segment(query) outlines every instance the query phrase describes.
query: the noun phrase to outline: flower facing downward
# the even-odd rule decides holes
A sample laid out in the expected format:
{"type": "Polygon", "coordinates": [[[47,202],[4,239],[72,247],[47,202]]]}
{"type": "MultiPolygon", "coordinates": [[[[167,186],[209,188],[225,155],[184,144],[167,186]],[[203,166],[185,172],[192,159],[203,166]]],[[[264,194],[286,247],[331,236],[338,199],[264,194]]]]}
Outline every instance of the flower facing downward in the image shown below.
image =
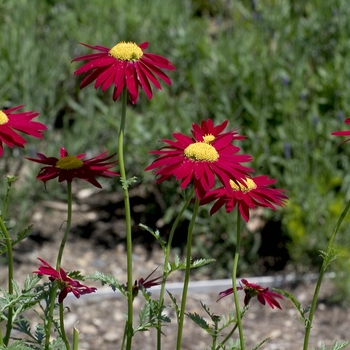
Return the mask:
{"type": "Polygon", "coordinates": [[[181,133],[177,132],[172,134],[176,141],[165,139],[161,141],[169,144],[157,151],[152,151],[149,153],[161,155],[145,170],[159,169],[154,173],[159,176],[156,183],[160,183],[174,175],[177,180],[181,180],[181,189],[185,189],[192,181],[195,189],[196,196],[200,199],[215,185],[215,175],[225,186],[229,186],[230,178],[234,177],[236,181],[240,181],[246,177],[248,173],[253,170],[242,165],[239,163],[252,161],[252,157],[244,154],[238,155],[240,148],[231,144],[232,141],[239,136],[235,136],[235,132],[227,132],[219,136],[223,124],[217,127],[218,129],[211,128],[212,133],[208,134],[196,124],[194,124],[192,132],[195,138],[191,138],[181,133]]]}
{"type": "MultiPolygon", "coordinates": [[[[243,290],[245,293],[244,303],[246,307],[252,298],[256,296],[261,304],[265,305],[267,303],[273,310],[275,306],[276,308],[282,309],[276,298],[283,299],[281,295],[275,292],[269,291],[269,289],[253,283],[249,283],[245,278],[240,281],[245,285],[243,287],[238,285],[237,290],[243,290]]],[[[233,288],[231,288],[219,293],[220,298],[217,301],[233,293],[233,288]]]]}
{"type": "Polygon", "coordinates": [[[3,153],[3,143],[12,148],[14,146],[23,147],[27,143],[25,139],[15,131],[18,131],[37,138],[42,138],[42,131],[48,129],[44,124],[37,122],[31,120],[39,115],[39,113],[32,111],[27,112],[13,113],[24,106],[22,105],[9,109],[5,110],[0,110],[0,157],[3,153]]]}
{"type": "Polygon", "coordinates": [[[138,98],[138,87],[143,88],[148,98],[151,99],[153,95],[150,82],[159,90],[161,90],[161,86],[157,78],[159,78],[169,85],[171,85],[171,79],[160,69],[174,70],[175,68],[170,61],[163,57],[158,55],[144,52],[148,46],[148,41],[138,45],[132,42],[120,42],[111,49],[103,46],[92,46],[82,43],[80,44],[100,52],[75,58],[72,62],[84,60],[90,61],[75,71],[74,75],[86,74],[79,88],[83,88],[96,80],[94,86],[96,90],[99,86],[103,91],[107,90],[112,84],[114,87],[113,100],[117,100],[125,85],[129,92],[132,104],[135,104],[138,98]]]}
{"type": "Polygon", "coordinates": [[[60,153],[60,158],[51,157],[47,157],[41,153],[37,153],[39,159],[33,158],[25,158],[38,163],[48,165],[41,169],[37,177],[37,178],[45,183],[50,180],[58,177],[59,182],[65,181],[70,182],[75,178],[79,178],[87,181],[98,188],[102,188],[99,182],[94,178],[98,176],[107,178],[114,176],[119,176],[119,174],[109,170],[116,164],[116,161],[107,161],[114,157],[113,155],[105,157],[107,151],[93,158],[84,161],[85,154],[81,154],[74,156],[69,156],[65,148],[61,148],[60,153]]]}
{"type": "MultiPolygon", "coordinates": [[[[158,267],[152,271],[145,279],[141,278],[137,281],[136,279],[132,288],[133,296],[134,299],[137,296],[140,289],[148,289],[154,286],[162,284],[161,283],[162,276],[160,276],[150,280],[148,280],[153,274],[157,269],[158,267]]],[[[127,283],[124,289],[127,290],[127,283]]]]}
{"type": "MultiPolygon", "coordinates": [[[[344,130],[346,131],[342,131],[332,132],[331,135],[338,136],[350,136],[350,130],[344,130]]],[[[345,121],[346,124],[350,124],[350,118],[347,118],[345,121]]],[[[346,139],[339,144],[345,143],[349,141],[350,141],[350,138],[346,139]]]]}
{"type": "Polygon", "coordinates": [[[216,202],[213,206],[210,212],[211,216],[215,213],[224,205],[226,206],[226,212],[231,212],[237,204],[241,214],[245,221],[249,222],[249,209],[254,209],[256,206],[267,207],[275,211],[275,206],[284,206],[288,197],[284,194],[285,190],[281,189],[268,188],[267,186],[273,184],[277,180],[270,179],[266,176],[257,176],[259,177],[247,178],[244,181],[244,185],[230,180],[230,188],[222,187],[207,193],[207,194],[200,203],[201,205],[209,203],[216,200],[216,202]]]}
{"type": "Polygon", "coordinates": [[[59,272],[42,259],[39,258],[37,259],[43,264],[39,266],[38,270],[33,272],[39,275],[45,275],[49,276],[50,281],[54,282],[55,280],[58,285],[58,287],[61,291],[58,300],[60,304],[66,297],[68,293],[72,292],[76,298],[80,298],[80,295],[88,294],[94,292],[98,289],[94,287],[89,287],[80,283],[79,281],[71,279],[61,267],[59,272]]]}

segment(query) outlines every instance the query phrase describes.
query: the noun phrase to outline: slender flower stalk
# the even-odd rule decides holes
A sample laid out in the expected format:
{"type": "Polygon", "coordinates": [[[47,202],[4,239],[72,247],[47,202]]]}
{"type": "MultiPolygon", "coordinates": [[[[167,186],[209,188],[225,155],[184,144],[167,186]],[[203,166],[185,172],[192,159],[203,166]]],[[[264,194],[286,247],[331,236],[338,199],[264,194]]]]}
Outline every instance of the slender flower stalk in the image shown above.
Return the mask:
{"type": "Polygon", "coordinates": [[[215,347],[215,350],[220,350],[218,349],[222,348],[222,344],[223,346],[230,338],[231,340],[231,337],[234,333],[237,328],[238,324],[236,323],[233,328],[229,333],[223,340],[224,341],[221,341],[218,347],[215,347]]]}
{"type": "Polygon", "coordinates": [[[74,325],[73,336],[73,350],[78,350],[79,338],[79,332],[75,326],[74,325]]]}
{"type": "MultiPolygon", "coordinates": [[[[65,245],[68,235],[70,231],[72,216],[72,189],[71,182],[67,182],[67,219],[65,232],[61,241],[58,255],[56,263],[56,270],[58,271],[60,270],[63,253],[65,245]]],[[[53,286],[50,297],[50,303],[49,316],[47,322],[46,333],[45,346],[45,350],[49,349],[51,329],[52,322],[53,318],[53,314],[55,302],[57,291],[57,287],[53,286]]],[[[63,315],[63,310],[61,313],[61,306],[60,309],[60,323],[61,327],[62,337],[67,347],[67,350],[69,350],[69,344],[67,339],[65,336],[64,324],[63,315]]]]}
{"type": "MultiPolygon", "coordinates": [[[[339,218],[330,238],[325,255],[323,257],[323,262],[320,271],[312,301],[305,333],[304,340],[303,350],[307,350],[308,348],[309,339],[312,326],[313,319],[316,307],[318,296],[325,272],[329,264],[332,259],[332,255],[333,243],[340,227],[350,208],[350,199],[339,218]]],[[[350,118],[349,121],[350,123],[350,118]]]]}
{"type": "Polygon", "coordinates": [[[197,215],[199,204],[198,198],[196,198],[195,202],[192,217],[189,226],[188,230],[187,243],[186,264],[185,277],[182,296],[181,306],[179,320],[177,338],[177,345],[176,350],[181,350],[181,346],[184,320],[185,310],[187,298],[188,287],[190,275],[191,261],[192,236],[195,222],[197,215]]]}
{"type": "Polygon", "coordinates": [[[51,327],[53,319],[53,314],[55,305],[55,301],[58,288],[55,284],[54,284],[51,291],[49,308],[48,317],[44,319],[48,322],[47,323],[45,327],[45,350],[50,350],[50,343],[51,327]]]}
{"type": "MultiPolygon", "coordinates": [[[[66,284],[66,288],[61,291],[59,298],[60,304],[68,292],[71,291],[78,297],[82,294],[94,292],[96,288],[90,288],[70,279],[61,267],[61,263],[64,249],[70,231],[72,215],[72,182],[75,177],[86,181],[99,188],[102,188],[101,184],[96,180],[96,177],[102,177],[107,178],[120,175],[110,170],[114,166],[117,161],[110,161],[115,155],[106,156],[107,151],[90,159],[84,159],[86,154],[79,154],[71,157],[63,146],[60,150],[60,158],[52,157],[46,157],[44,154],[38,153],[38,158],[27,158],[28,160],[45,165],[39,172],[37,178],[46,184],[47,181],[57,178],[59,182],[67,181],[67,222],[65,231],[60,246],[56,264],[56,271],[43,261],[44,266],[35,273],[51,272],[55,275],[51,275],[52,279],[57,279],[66,284]]],[[[49,309],[47,323],[45,329],[46,334],[45,343],[45,350],[49,350],[50,344],[50,335],[56,296],[58,287],[53,285],[51,292],[49,309]]],[[[63,318],[63,312],[59,314],[63,318]]],[[[61,319],[62,324],[63,326],[63,319],[61,319]]]]}
{"type": "Polygon", "coordinates": [[[126,349],[130,350],[132,341],[133,333],[133,293],[132,288],[133,288],[132,265],[132,244],[131,221],[130,203],[129,198],[128,187],[126,183],[126,174],[124,162],[124,141],[125,127],[126,115],[127,93],[127,88],[124,86],[122,94],[122,107],[121,120],[119,132],[118,145],[118,155],[120,168],[120,172],[124,197],[125,216],[126,224],[127,253],[127,280],[128,302],[128,314],[126,331],[127,333],[127,340],[126,349]]]}
{"type": "Polygon", "coordinates": [[[70,350],[70,345],[66,335],[64,321],[64,308],[63,303],[60,303],[59,306],[59,312],[60,324],[60,328],[61,336],[65,344],[66,348],[66,350],[70,350]]]}
{"type": "Polygon", "coordinates": [[[2,348],[4,344],[3,340],[3,336],[1,328],[0,329],[0,345],[2,348]]]}
{"type": "MultiPolygon", "coordinates": [[[[5,200],[2,211],[0,217],[0,231],[2,232],[7,250],[8,277],[8,293],[13,295],[13,283],[12,285],[14,275],[13,274],[13,258],[12,241],[9,234],[5,224],[5,218],[9,202],[12,183],[16,178],[8,175],[7,180],[7,190],[5,200]]],[[[8,318],[6,327],[6,331],[4,339],[1,336],[1,342],[7,346],[9,342],[11,332],[13,324],[13,308],[9,306],[7,318],[8,318]]]]}
{"type": "Polygon", "coordinates": [[[56,265],[56,270],[60,270],[61,264],[63,253],[70,229],[71,225],[72,217],[72,186],[71,182],[67,182],[67,216],[66,227],[64,235],[61,241],[58,255],[56,265]]]}
{"type": "MultiPolygon", "coordinates": [[[[0,229],[4,238],[7,250],[8,275],[8,292],[10,295],[13,294],[13,261],[12,242],[7,229],[4,223],[4,219],[2,215],[0,217],[0,229]]],[[[8,310],[6,330],[5,337],[3,341],[6,346],[8,345],[13,324],[13,308],[9,306],[8,310]]]]}
{"type": "MultiPolygon", "coordinates": [[[[159,301],[159,305],[162,306],[164,301],[165,286],[166,278],[168,274],[168,265],[170,257],[170,253],[173,239],[175,231],[181,218],[183,214],[187,208],[194,194],[194,190],[193,188],[185,202],[181,210],[177,216],[172,226],[166,248],[165,255],[163,270],[163,276],[160,294],[159,301]]],[[[161,323],[159,320],[157,331],[157,350],[161,350],[161,338],[162,334],[161,327],[161,323]]],[[[159,316],[160,320],[161,309],[163,308],[160,307],[159,316]]]]}
{"type": "Polygon", "coordinates": [[[236,247],[233,265],[232,272],[232,283],[234,300],[236,313],[237,323],[239,332],[240,342],[240,349],[243,350],[245,349],[244,340],[243,330],[242,326],[241,317],[240,305],[239,304],[237,288],[237,268],[238,264],[240,247],[241,243],[241,216],[239,210],[237,210],[237,228],[236,247]]]}

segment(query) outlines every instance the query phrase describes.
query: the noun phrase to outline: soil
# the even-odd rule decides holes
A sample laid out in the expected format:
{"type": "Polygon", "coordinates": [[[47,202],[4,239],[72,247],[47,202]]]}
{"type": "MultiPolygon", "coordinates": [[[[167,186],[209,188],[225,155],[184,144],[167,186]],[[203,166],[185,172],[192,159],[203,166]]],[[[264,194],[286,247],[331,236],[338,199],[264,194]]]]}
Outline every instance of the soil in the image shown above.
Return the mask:
{"type": "MultiPolygon", "coordinates": [[[[126,281],[126,257],[122,199],[119,195],[100,192],[96,193],[92,190],[82,190],[75,194],[75,200],[72,229],[65,250],[62,266],[67,271],[80,270],[84,276],[97,270],[107,274],[112,274],[122,283],[126,281]]],[[[66,327],[67,333],[75,324],[80,332],[79,343],[79,350],[112,350],[120,348],[124,327],[124,314],[126,310],[126,300],[117,294],[110,295],[102,294],[85,295],[78,299],[71,297],[66,299],[65,304],[69,309],[66,316],[66,327]]],[[[290,301],[281,301],[282,310],[274,309],[262,305],[254,298],[243,320],[247,349],[252,349],[265,338],[271,338],[260,348],[267,350],[300,350],[303,346],[304,327],[297,312],[290,301]]],[[[38,267],[38,256],[54,265],[60,241],[63,234],[66,217],[66,207],[64,203],[56,202],[40,202],[33,207],[32,218],[34,228],[30,236],[15,247],[15,280],[23,280],[26,275],[38,267]]],[[[321,349],[321,341],[329,350],[336,339],[342,342],[350,339],[350,317],[349,308],[331,303],[331,298],[337,291],[331,281],[326,281],[322,288],[311,334],[310,348],[321,349]]],[[[144,278],[158,266],[162,266],[163,256],[161,251],[142,239],[143,233],[136,223],[141,222],[147,223],[141,214],[146,200],[144,191],[139,190],[130,197],[138,200],[132,200],[135,238],[136,242],[133,254],[133,267],[135,279],[144,278]]],[[[220,290],[207,292],[203,291],[189,294],[187,311],[201,315],[209,321],[200,305],[200,301],[208,306],[217,315],[228,315],[229,309],[233,309],[232,298],[228,297],[216,302],[220,290]]],[[[210,337],[187,317],[185,323],[182,346],[182,350],[197,350],[210,349],[210,337]]],[[[292,293],[305,307],[309,306],[315,286],[313,282],[302,282],[293,284],[287,284],[281,287],[292,293]]],[[[163,328],[164,337],[162,350],[175,350],[177,326],[173,307],[165,310],[172,323],[163,328]]],[[[133,349],[156,350],[154,331],[136,333],[133,342],[133,349]]],[[[134,300],[135,309],[139,310],[144,303],[141,295],[134,300]]],[[[210,276],[195,274],[194,279],[210,280],[210,276]]],[[[96,285],[102,291],[111,290],[86,280],[88,286],[96,285]]],[[[182,281],[182,274],[175,274],[170,281],[182,281]]],[[[6,276],[6,266],[0,266],[1,276],[6,276]]],[[[153,200],[157,204],[157,193],[153,193],[153,200]]],[[[182,295],[175,295],[179,303],[182,295]]],[[[136,325],[138,320],[137,312],[134,319],[136,325]]],[[[1,284],[6,283],[5,278],[1,278],[1,284]]],[[[254,283],[254,277],[248,280],[254,283]]],[[[239,336],[235,333],[234,340],[239,336]]],[[[241,301],[243,305],[243,294],[241,301]]]]}

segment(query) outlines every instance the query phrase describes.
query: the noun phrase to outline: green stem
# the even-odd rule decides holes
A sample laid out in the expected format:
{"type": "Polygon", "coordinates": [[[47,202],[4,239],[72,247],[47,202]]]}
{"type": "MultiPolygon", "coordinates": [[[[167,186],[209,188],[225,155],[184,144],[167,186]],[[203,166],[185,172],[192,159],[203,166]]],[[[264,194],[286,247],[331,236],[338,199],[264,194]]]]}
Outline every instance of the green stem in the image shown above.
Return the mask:
{"type": "Polygon", "coordinates": [[[63,302],[59,304],[59,308],[60,324],[60,330],[62,338],[66,346],[66,350],[70,350],[70,346],[66,335],[64,323],[64,311],[63,302]]]}
{"type": "MultiPolygon", "coordinates": [[[[8,275],[8,293],[13,295],[13,252],[12,241],[5,225],[5,219],[9,202],[12,183],[17,178],[12,176],[7,176],[7,189],[4,203],[0,217],[0,226],[7,250],[8,275]]],[[[4,340],[1,333],[1,338],[0,343],[3,344],[8,345],[13,325],[13,307],[9,307],[8,310],[6,330],[4,340]]]]}
{"type": "Polygon", "coordinates": [[[1,215],[4,220],[6,217],[8,207],[10,198],[10,194],[12,185],[12,182],[16,180],[18,178],[14,176],[7,176],[7,189],[5,197],[5,199],[1,215]]]}
{"type": "Polygon", "coordinates": [[[239,211],[237,207],[237,228],[236,249],[234,259],[234,261],[232,271],[232,279],[233,293],[236,312],[237,322],[238,327],[239,331],[240,342],[241,350],[245,350],[243,332],[241,318],[241,314],[238,296],[237,289],[237,268],[238,264],[240,247],[241,243],[241,217],[239,211]]]}
{"type": "MultiPolygon", "coordinates": [[[[58,271],[60,270],[63,253],[70,229],[71,225],[72,217],[72,186],[71,182],[67,182],[67,221],[66,225],[65,232],[61,241],[58,255],[56,265],[56,270],[58,271]]],[[[49,350],[50,344],[51,327],[53,318],[54,307],[57,294],[57,286],[54,284],[51,291],[50,300],[50,306],[49,311],[46,328],[45,350],[49,350]]],[[[60,316],[61,319],[61,313],[60,316]]],[[[63,318],[63,313],[62,316],[63,318]]],[[[59,320],[62,321],[64,320],[59,320]]]]}
{"type": "Polygon", "coordinates": [[[77,327],[74,327],[73,332],[73,350],[78,350],[79,336],[79,331],[75,328],[77,327]]]}
{"type": "Polygon", "coordinates": [[[127,321],[125,324],[124,330],[122,343],[121,348],[121,350],[124,350],[125,346],[126,337],[127,325],[127,321]]]}
{"type": "Polygon", "coordinates": [[[310,310],[309,317],[306,324],[306,329],[304,339],[304,343],[303,350],[307,350],[309,341],[310,333],[312,327],[312,323],[316,307],[318,297],[323,278],[327,267],[329,263],[329,259],[327,258],[331,252],[334,240],[341,225],[346,215],[350,208],[350,199],[345,208],[340,216],[331,236],[327,247],[326,254],[324,257],[320,272],[315,289],[310,310]]]}
{"type": "Polygon", "coordinates": [[[70,231],[72,216],[72,186],[71,182],[67,182],[67,222],[65,232],[60,245],[58,256],[56,264],[56,270],[59,271],[61,264],[63,253],[68,236],[68,235],[70,231]]]}
{"type": "MultiPolygon", "coordinates": [[[[187,208],[192,198],[194,193],[194,188],[188,197],[181,210],[177,216],[172,226],[166,248],[165,253],[165,257],[163,269],[163,276],[160,294],[159,301],[160,308],[159,315],[159,320],[161,315],[162,311],[162,306],[164,301],[165,285],[166,279],[168,276],[168,263],[169,263],[171,247],[174,234],[180,220],[183,214],[187,208]]],[[[161,350],[161,338],[162,334],[161,327],[161,322],[159,321],[157,331],[157,350],[161,350]]]]}
{"type": "Polygon", "coordinates": [[[122,93],[122,107],[121,120],[119,132],[118,145],[118,159],[119,161],[121,178],[124,196],[125,216],[126,223],[127,255],[127,275],[128,307],[127,330],[126,328],[127,336],[127,344],[126,349],[130,350],[132,341],[133,333],[133,299],[132,288],[133,284],[132,273],[132,243],[131,222],[131,218],[129,197],[125,167],[124,162],[124,152],[123,148],[124,144],[125,124],[126,118],[127,93],[127,89],[125,86],[122,93]]]}
{"type": "MultiPolygon", "coordinates": [[[[13,294],[13,259],[12,242],[7,229],[4,223],[4,220],[2,214],[0,217],[0,228],[4,237],[5,242],[7,249],[8,276],[8,292],[9,294],[13,294]]],[[[6,346],[8,345],[12,328],[13,326],[13,307],[9,307],[8,310],[7,320],[6,331],[5,337],[3,341],[6,346]]]]}
{"type": "MultiPolygon", "coordinates": [[[[223,348],[223,346],[231,337],[237,328],[238,326],[238,322],[236,322],[235,325],[228,335],[222,340],[218,346],[218,347],[215,348],[215,350],[220,350],[218,349],[223,348]]],[[[242,319],[245,313],[248,309],[249,305],[248,305],[244,307],[242,313],[240,314],[241,318],[242,319]]]]}
{"type": "Polygon", "coordinates": [[[218,350],[230,339],[232,335],[235,331],[237,329],[238,323],[236,323],[232,330],[230,332],[224,339],[222,342],[220,342],[219,346],[214,349],[217,350],[218,350]]]}
{"type": "Polygon", "coordinates": [[[4,346],[3,339],[2,330],[0,326],[0,347],[3,347],[4,346]]]}
{"type": "Polygon", "coordinates": [[[188,231],[187,242],[186,266],[184,285],[183,289],[179,321],[177,337],[177,345],[176,350],[181,350],[181,346],[184,320],[185,310],[187,299],[188,286],[189,282],[190,275],[191,261],[191,257],[192,239],[193,229],[195,222],[199,205],[199,201],[197,197],[196,199],[192,216],[188,231]]]}
{"type": "Polygon", "coordinates": [[[46,323],[45,330],[45,350],[50,350],[50,343],[51,327],[53,319],[53,314],[55,305],[55,301],[58,287],[57,288],[56,283],[53,283],[50,298],[48,317],[46,319],[47,325],[46,323]]]}

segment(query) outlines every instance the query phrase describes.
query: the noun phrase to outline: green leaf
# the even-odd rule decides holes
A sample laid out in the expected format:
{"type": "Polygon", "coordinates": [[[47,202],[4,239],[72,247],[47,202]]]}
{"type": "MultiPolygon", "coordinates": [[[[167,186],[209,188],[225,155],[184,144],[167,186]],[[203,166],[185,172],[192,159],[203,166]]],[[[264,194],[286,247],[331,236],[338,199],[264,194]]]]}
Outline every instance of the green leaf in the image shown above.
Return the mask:
{"type": "MultiPolygon", "coordinates": [[[[29,236],[31,230],[33,226],[32,224],[25,229],[17,234],[17,236],[16,240],[12,240],[11,245],[14,246],[21,241],[29,236]]],[[[7,251],[7,246],[1,243],[2,247],[0,251],[0,255],[7,251]]],[[[2,232],[0,229],[0,233],[2,234],[2,232]]]]}
{"type": "Polygon", "coordinates": [[[301,303],[290,293],[284,290],[278,289],[279,288],[275,288],[272,290],[276,291],[290,300],[291,300],[294,305],[299,313],[304,324],[305,326],[308,321],[308,320],[305,316],[305,314],[309,311],[310,307],[307,307],[303,309],[301,307],[301,303]]]}
{"type": "Polygon", "coordinates": [[[179,320],[180,314],[180,310],[175,297],[167,290],[167,292],[171,300],[174,307],[175,312],[177,319],[178,322],[179,320]]]}
{"type": "Polygon", "coordinates": [[[270,337],[269,337],[267,338],[266,338],[255,346],[252,350],[256,350],[262,346],[266,341],[270,339],[270,337]]]}
{"type": "Polygon", "coordinates": [[[81,273],[80,271],[76,270],[74,271],[72,271],[66,274],[70,277],[70,278],[83,281],[85,280],[85,278],[81,273]]]}
{"type": "Polygon", "coordinates": [[[8,347],[4,346],[0,346],[0,350],[28,350],[28,349],[32,350],[34,348],[30,346],[25,344],[24,341],[20,340],[22,341],[16,341],[9,346],[8,347]]]}
{"type": "Polygon", "coordinates": [[[191,262],[191,268],[196,268],[204,266],[216,261],[216,259],[198,259],[191,262]]]}
{"type": "MultiPolygon", "coordinates": [[[[339,345],[338,340],[336,340],[330,349],[331,350],[339,350],[343,349],[349,345],[350,343],[349,341],[344,342],[340,344],[339,345]]],[[[322,343],[321,346],[321,350],[326,350],[326,348],[325,344],[322,343]]],[[[312,350],[315,350],[315,348],[312,348],[312,350]]]]}
{"type": "Polygon", "coordinates": [[[185,313],[190,319],[200,327],[206,331],[206,332],[210,333],[210,329],[211,330],[209,325],[199,314],[195,313],[185,313]]]}
{"type": "Polygon", "coordinates": [[[125,190],[127,190],[131,184],[136,183],[137,181],[137,177],[133,176],[135,177],[133,177],[129,179],[125,179],[121,177],[120,180],[120,181],[122,184],[122,188],[125,190]]]}
{"type": "Polygon", "coordinates": [[[346,347],[350,344],[350,341],[343,342],[342,344],[339,344],[337,339],[332,346],[330,350],[337,350],[344,349],[346,347]]]}
{"type": "Polygon", "coordinates": [[[136,331],[145,330],[147,329],[147,325],[149,325],[152,317],[151,314],[151,306],[149,302],[147,302],[143,308],[142,307],[139,313],[140,325],[136,331]]]}
{"type": "Polygon", "coordinates": [[[158,229],[155,231],[154,231],[149,227],[145,225],[140,223],[139,226],[143,228],[152,234],[157,241],[159,243],[163,250],[166,249],[166,241],[165,241],[160,237],[160,233],[158,229]]]}
{"type": "Polygon", "coordinates": [[[123,284],[122,286],[115,277],[111,275],[106,275],[98,271],[96,271],[93,275],[89,275],[84,278],[89,279],[96,281],[100,281],[102,285],[108,285],[113,289],[111,290],[115,291],[118,289],[125,297],[127,297],[127,293],[123,284]]]}
{"type": "Polygon", "coordinates": [[[331,263],[336,260],[339,256],[336,251],[332,248],[333,249],[330,249],[329,253],[328,253],[324,251],[320,250],[320,255],[323,259],[325,263],[324,270],[326,270],[331,263]]]}
{"type": "Polygon", "coordinates": [[[31,328],[29,320],[24,317],[21,315],[20,314],[18,321],[17,319],[14,323],[14,329],[23,333],[31,337],[33,337],[31,333],[31,328]]]}
{"type": "Polygon", "coordinates": [[[139,313],[140,325],[134,331],[134,333],[141,331],[145,331],[151,328],[158,328],[160,324],[167,323],[171,323],[170,319],[165,315],[161,312],[166,308],[164,306],[160,307],[159,301],[149,299],[139,313]]]}
{"type": "Polygon", "coordinates": [[[35,287],[38,283],[40,281],[41,277],[40,278],[37,274],[33,274],[31,275],[27,275],[24,284],[24,290],[26,290],[28,291],[35,287]]]}

